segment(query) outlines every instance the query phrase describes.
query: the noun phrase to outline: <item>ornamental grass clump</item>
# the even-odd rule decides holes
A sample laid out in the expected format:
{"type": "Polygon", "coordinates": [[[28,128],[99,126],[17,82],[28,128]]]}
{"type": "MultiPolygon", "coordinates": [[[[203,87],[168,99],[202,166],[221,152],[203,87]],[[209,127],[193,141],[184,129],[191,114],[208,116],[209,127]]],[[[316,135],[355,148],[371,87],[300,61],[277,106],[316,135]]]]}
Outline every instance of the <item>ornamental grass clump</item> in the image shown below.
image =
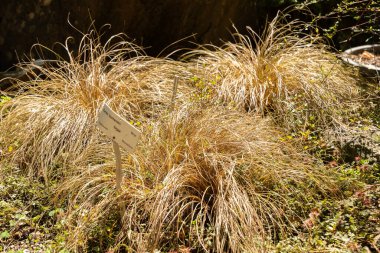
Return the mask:
{"type": "MultiPolygon", "coordinates": [[[[74,164],[82,161],[89,162],[86,156],[86,151],[104,142],[96,128],[96,121],[98,112],[103,103],[107,102],[115,110],[128,120],[138,123],[147,118],[159,117],[161,111],[167,109],[171,103],[173,80],[177,74],[186,79],[190,76],[183,63],[165,59],[161,59],[145,56],[142,49],[133,44],[126,41],[123,35],[112,36],[103,46],[94,31],[88,34],[84,34],[78,49],[74,50],[68,46],[68,41],[64,47],[67,51],[66,60],[57,55],[56,60],[39,60],[19,65],[27,73],[31,80],[27,82],[17,80],[14,87],[18,88],[17,94],[7,94],[15,97],[2,105],[0,119],[0,143],[2,151],[12,147],[12,152],[7,152],[6,157],[14,162],[19,166],[28,170],[30,175],[44,176],[46,180],[54,168],[64,169],[68,163],[74,164]]],[[[177,104],[181,101],[189,90],[187,86],[180,84],[177,94],[177,104]]],[[[58,171],[54,171],[52,176],[57,176],[58,171]]]]}
{"type": "Polygon", "coordinates": [[[333,53],[329,52],[327,47],[318,36],[300,33],[305,24],[297,21],[283,22],[284,17],[278,15],[267,27],[261,37],[248,27],[249,35],[235,34],[235,42],[227,42],[223,47],[209,46],[203,46],[185,55],[185,59],[191,59],[197,66],[195,73],[196,77],[209,92],[214,100],[216,98],[229,105],[264,114],[272,112],[283,125],[292,128],[292,124],[300,120],[305,121],[311,115],[316,118],[321,126],[339,123],[342,111],[359,96],[353,72],[342,64],[333,53]]]}
{"type": "Polygon", "coordinates": [[[105,163],[78,168],[78,174],[66,180],[59,186],[61,199],[68,196],[68,218],[72,247],[76,249],[84,247],[99,224],[105,224],[108,218],[123,209],[122,225],[116,229],[115,248],[125,247],[140,252],[159,250],[170,250],[180,246],[185,246],[199,251],[226,252],[257,252],[265,250],[274,238],[286,236],[288,232],[296,230],[290,221],[301,221],[308,204],[326,194],[334,194],[337,190],[332,171],[320,165],[307,155],[299,153],[289,144],[280,141],[281,134],[273,126],[270,120],[220,107],[205,108],[194,104],[186,104],[156,121],[151,121],[142,127],[142,137],[138,146],[134,153],[123,156],[123,167],[124,177],[120,191],[115,190],[114,166],[111,149],[105,163]]]}

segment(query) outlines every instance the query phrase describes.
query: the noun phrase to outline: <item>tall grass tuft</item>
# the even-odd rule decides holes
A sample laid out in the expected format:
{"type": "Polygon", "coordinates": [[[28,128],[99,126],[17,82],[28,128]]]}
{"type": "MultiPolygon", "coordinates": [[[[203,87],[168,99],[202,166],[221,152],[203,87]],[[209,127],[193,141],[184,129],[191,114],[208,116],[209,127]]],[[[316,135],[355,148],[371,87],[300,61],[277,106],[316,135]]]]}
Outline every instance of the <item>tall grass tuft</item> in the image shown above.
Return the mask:
{"type": "Polygon", "coordinates": [[[185,59],[192,59],[197,66],[197,78],[203,82],[211,91],[213,98],[217,98],[229,105],[264,114],[272,111],[282,125],[292,128],[294,123],[302,116],[302,120],[307,120],[307,116],[317,117],[321,126],[333,123],[340,122],[340,114],[358,95],[354,73],[342,64],[317,35],[308,35],[301,32],[305,25],[298,21],[284,22],[285,16],[279,14],[266,28],[260,36],[248,27],[249,35],[235,34],[235,42],[227,42],[223,47],[203,46],[185,55],[185,59]],[[302,110],[306,115],[297,115],[302,110]]]}
{"type": "Polygon", "coordinates": [[[281,133],[276,130],[270,120],[255,116],[228,110],[222,107],[203,108],[194,104],[183,106],[157,121],[153,121],[143,127],[143,136],[138,147],[134,153],[123,157],[124,179],[121,192],[114,192],[115,179],[112,171],[112,163],[107,162],[102,164],[87,166],[78,170],[83,172],[67,180],[60,187],[60,196],[71,196],[69,203],[70,208],[69,212],[73,226],[73,247],[78,247],[78,237],[83,241],[88,240],[94,225],[100,224],[118,209],[118,203],[125,207],[122,226],[117,237],[119,245],[123,244],[137,251],[169,250],[178,245],[184,245],[200,251],[225,252],[264,251],[275,236],[285,236],[290,231],[296,230],[290,221],[301,220],[307,209],[307,202],[312,202],[322,196],[336,193],[337,188],[332,177],[333,173],[306,155],[299,153],[289,145],[280,141],[281,133]],[[299,210],[294,211],[296,203],[299,210]]]}
{"type": "MultiPolygon", "coordinates": [[[[88,34],[84,34],[79,47],[75,50],[70,48],[68,40],[64,46],[67,52],[65,56],[57,55],[55,60],[41,60],[45,64],[37,64],[33,61],[19,65],[30,76],[31,81],[26,82],[18,81],[16,85],[19,89],[16,97],[2,106],[0,122],[0,140],[3,145],[12,145],[13,151],[7,156],[21,167],[28,169],[30,175],[44,176],[47,180],[51,168],[65,168],[67,164],[73,164],[86,160],[86,150],[105,141],[100,138],[95,126],[98,111],[105,101],[125,118],[137,122],[142,122],[146,118],[152,118],[159,117],[161,111],[165,110],[170,106],[174,76],[179,75],[183,78],[189,78],[190,74],[183,63],[166,59],[151,58],[143,54],[142,49],[131,43],[127,42],[122,35],[113,36],[103,46],[97,33],[93,31],[88,34]]],[[[177,95],[177,102],[181,100],[190,89],[181,82],[177,95]]],[[[40,46],[42,53],[44,48],[40,46]]]]}

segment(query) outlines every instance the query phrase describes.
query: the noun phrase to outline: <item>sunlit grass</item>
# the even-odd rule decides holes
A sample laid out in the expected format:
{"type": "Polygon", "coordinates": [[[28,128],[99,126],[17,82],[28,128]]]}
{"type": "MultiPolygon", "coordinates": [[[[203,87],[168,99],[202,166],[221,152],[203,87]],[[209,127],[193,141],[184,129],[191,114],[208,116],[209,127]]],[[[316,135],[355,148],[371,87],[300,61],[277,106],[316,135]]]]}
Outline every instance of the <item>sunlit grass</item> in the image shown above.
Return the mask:
{"type": "Polygon", "coordinates": [[[43,177],[47,184],[52,178],[57,180],[56,200],[67,206],[65,218],[69,238],[68,247],[77,252],[86,251],[94,236],[104,225],[110,238],[105,248],[119,249],[123,247],[138,252],[151,252],[156,249],[167,250],[182,246],[205,252],[263,252],[276,240],[297,231],[312,203],[323,197],[340,194],[335,172],[282,138],[287,130],[294,130],[295,120],[312,118],[321,129],[341,122],[342,111],[359,95],[351,71],[343,67],[333,55],[316,38],[292,32],[301,24],[294,22],[280,24],[277,17],[260,37],[250,30],[250,36],[236,35],[236,43],[229,42],[222,47],[205,47],[184,55],[184,61],[148,57],[135,45],[125,41],[122,35],[114,36],[103,46],[95,32],[85,34],[78,49],[72,50],[66,42],[67,61],[60,57],[43,65],[25,63],[20,65],[33,79],[28,82],[17,82],[17,94],[7,94],[13,98],[1,103],[0,128],[0,145],[2,160],[22,169],[33,178],[43,177]],[[106,102],[120,115],[137,126],[143,132],[138,146],[132,155],[122,151],[123,177],[121,190],[115,189],[114,160],[111,142],[97,129],[95,124],[100,107],[106,102]],[[173,103],[173,80],[177,75],[181,80],[173,103]]]}
{"type": "MultiPolygon", "coordinates": [[[[161,111],[167,109],[171,102],[174,76],[179,75],[183,78],[191,76],[182,63],[166,59],[158,59],[145,56],[140,48],[130,43],[124,41],[122,36],[113,36],[103,47],[94,33],[84,35],[76,55],[69,46],[65,46],[69,60],[64,60],[58,56],[56,61],[50,61],[48,65],[38,66],[32,62],[20,65],[33,77],[31,82],[18,82],[19,92],[16,98],[4,103],[1,109],[0,138],[2,144],[12,145],[14,151],[8,155],[16,164],[27,169],[30,175],[44,176],[46,180],[52,175],[57,176],[60,172],[55,171],[51,172],[52,167],[63,169],[68,164],[75,164],[82,161],[87,161],[86,150],[104,141],[100,136],[95,124],[98,112],[103,103],[107,102],[111,107],[128,120],[135,122],[140,122],[147,118],[159,117],[161,111]],[[37,67],[39,74],[34,74],[37,67]]],[[[177,104],[189,90],[183,81],[177,93],[177,104]]]]}
{"type": "Polygon", "coordinates": [[[282,125],[292,129],[296,120],[307,120],[308,114],[318,118],[319,126],[335,124],[340,124],[342,111],[359,98],[354,72],[342,64],[318,36],[304,34],[300,32],[305,24],[297,21],[284,22],[284,16],[280,15],[268,24],[263,33],[259,35],[248,27],[248,35],[235,34],[235,42],[227,42],[221,47],[211,46],[203,46],[185,55],[185,59],[191,59],[197,66],[197,77],[210,91],[214,99],[218,99],[231,106],[264,114],[271,113],[282,125]],[[301,109],[305,111],[303,118],[296,118],[301,109]]]}
{"type": "MultiPolygon", "coordinates": [[[[280,134],[269,120],[219,107],[203,108],[196,105],[189,105],[180,108],[157,121],[146,125],[143,129],[143,136],[139,146],[134,153],[123,157],[124,179],[121,192],[115,192],[114,188],[115,180],[112,162],[82,167],[78,175],[66,180],[61,187],[61,196],[72,196],[69,200],[69,212],[75,225],[72,242],[74,247],[78,246],[77,242],[85,240],[95,223],[103,223],[110,213],[118,209],[118,202],[126,208],[123,219],[123,227],[118,236],[119,240],[133,248],[144,250],[164,249],[170,245],[184,245],[208,251],[223,252],[228,249],[232,252],[241,252],[245,250],[263,250],[271,241],[267,239],[277,235],[283,236],[297,228],[289,226],[289,220],[301,220],[307,209],[293,210],[289,198],[293,201],[309,202],[326,195],[337,194],[338,188],[331,176],[333,171],[315,163],[312,158],[297,151],[287,144],[280,141],[280,134]]],[[[107,161],[112,161],[112,153],[109,149],[109,156],[107,161]]]]}

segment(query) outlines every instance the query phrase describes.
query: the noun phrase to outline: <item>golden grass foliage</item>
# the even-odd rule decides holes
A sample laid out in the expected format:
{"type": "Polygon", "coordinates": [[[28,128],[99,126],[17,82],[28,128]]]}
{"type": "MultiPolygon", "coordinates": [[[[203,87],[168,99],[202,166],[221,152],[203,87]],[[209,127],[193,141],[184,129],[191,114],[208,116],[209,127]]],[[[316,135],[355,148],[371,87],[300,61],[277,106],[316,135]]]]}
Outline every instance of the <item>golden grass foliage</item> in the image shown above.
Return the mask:
{"type": "MultiPolygon", "coordinates": [[[[318,165],[309,157],[299,153],[288,144],[279,141],[280,135],[269,120],[260,117],[227,110],[221,107],[204,109],[196,105],[187,105],[159,120],[145,125],[143,137],[137,150],[129,158],[125,155],[123,165],[125,177],[120,194],[113,192],[115,180],[112,170],[112,162],[79,168],[83,172],[64,182],[61,191],[61,196],[72,196],[70,203],[74,224],[73,242],[87,239],[84,233],[97,223],[101,224],[120,202],[126,207],[119,239],[139,252],[160,249],[174,240],[177,244],[190,246],[207,251],[222,252],[248,252],[264,250],[269,238],[276,234],[285,235],[292,227],[286,228],[285,224],[289,225],[287,218],[300,219],[291,209],[291,204],[286,201],[291,194],[294,201],[310,201],[326,192],[330,194],[337,190],[333,180],[325,175],[326,169],[318,165]]],[[[105,160],[113,160],[112,156],[105,160]]]]}
{"type": "Polygon", "coordinates": [[[279,26],[275,19],[261,38],[252,32],[253,40],[239,34],[237,43],[227,43],[223,48],[202,49],[190,53],[191,61],[186,62],[152,58],[144,55],[139,47],[125,41],[122,36],[113,36],[103,47],[94,34],[85,35],[75,55],[66,42],[68,60],[58,59],[46,65],[23,64],[23,68],[34,78],[31,82],[18,82],[20,92],[12,99],[1,106],[0,127],[0,148],[4,150],[11,146],[15,149],[6,153],[2,159],[24,169],[32,176],[58,179],[58,196],[68,204],[67,216],[71,247],[77,251],[85,251],[92,233],[112,216],[119,217],[120,202],[125,210],[116,245],[124,244],[137,252],[151,251],[177,245],[185,245],[201,251],[224,252],[263,252],[277,235],[284,236],[293,229],[292,222],[299,219],[307,205],[295,206],[295,203],[306,203],[325,194],[334,194],[337,190],[332,172],[281,139],[281,131],[273,126],[273,118],[263,115],[271,109],[285,121],[292,115],[291,97],[302,94],[301,101],[311,103],[323,122],[335,117],[348,99],[356,96],[357,92],[350,74],[322,47],[314,45],[311,37],[300,38],[289,33],[295,23],[279,26]],[[95,124],[100,107],[106,102],[125,119],[141,123],[142,138],[134,154],[123,153],[124,179],[121,191],[115,190],[113,155],[110,142],[96,128],[95,124]],[[173,80],[176,75],[182,78],[177,92],[176,109],[171,107],[173,80]],[[198,83],[193,87],[189,85],[195,76],[198,83]],[[214,102],[203,104],[203,97],[214,102]],[[39,74],[32,73],[31,68],[37,69],[39,74]]]}
{"type": "MultiPolygon", "coordinates": [[[[187,78],[190,74],[182,63],[166,59],[156,59],[142,55],[141,49],[130,43],[123,41],[112,44],[114,40],[122,39],[124,37],[114,36],[103,47],[93,33],[84,36],[79,47],[77,56],[66,46],[69,61],[60,59],[50,62],[59,67],[42,66],[36,65],[32,62],[21,66],[34,78],[30,83],[19,82],[18,85],[22,93],[2,106],[0,128],[0,142],[14,146],[15,151],[11,155],[11,159],[19,165],[28,169],[31,175],[42,175],[47,179],[49,174],[48,169],[52,167],[65,167],[67,163],[74,163],[84,155],[87,148],[91,148],[100,137],[95,125],[99,109],[104,102],[108,103],[122,115],[128,119],[139,122],[146,118],[158,117],[160,112],[169,106],[172,95],[172,85],[175,75],[180,75],[187,78]],[[36,69],[41,73],[35,74],[36,69]]],[[[190,90],[182,85],[177,95],[178,101],[190,90]]],[[[56,170],[53,174],[58,175],[56,170]]]]}
{"type": "Polygon", "coordinates": [[[298,32],[306,24],[296,21],[284,23],[284,16],[277,16],[267,27],[261,36],[257,35],[254,31],[248,28],[249,35],[235,34],[235,42],[227,42],[223,47],[203,46],[185,55],[185,59],[190,58],[197,66],[198,77],[209,90],[215,98],[219,98],[227,104],[263,114],[272,111],[285,126],[293,119],[291,113],[306,104],[310,111],[318,116],[322,124],[329,124],[339,119],[339,112],[355,99],[358,95],[354,73],[342,64],[328,49],[317,36],[312,36],[298,32]]]}

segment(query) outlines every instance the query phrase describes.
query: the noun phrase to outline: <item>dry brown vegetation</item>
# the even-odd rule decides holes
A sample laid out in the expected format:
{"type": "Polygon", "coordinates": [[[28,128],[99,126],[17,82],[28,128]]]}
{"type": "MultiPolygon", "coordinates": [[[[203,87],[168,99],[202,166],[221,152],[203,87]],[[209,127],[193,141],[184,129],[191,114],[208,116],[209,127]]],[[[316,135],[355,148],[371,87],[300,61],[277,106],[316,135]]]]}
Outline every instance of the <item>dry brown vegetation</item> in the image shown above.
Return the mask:
{"type": "MultiPolygon", "coordinates": [[[[103,47],[93,33],[84,36],[76,57],[67,46],[69,61],[59,60],[52,62],[59,67],[39,66],[32,63],[26,63],[21,66],[33,76],[33,81],[18,83],[21,93],[2,107],[2,118],[0,125],[3,130],[2,142],[16,147],[10,158],[20,166],[28,169],[30,175],[44,176],[48,180],[50,168],[66,169],[66,164],[75,164],[86,159],[86,150],[93,147],[99,138],[99,133],[96,128],[95,124],[98,112],[103,103],[107,102],[122,115],[130,120],[139,122],[146,118],[158,117],[160,111],[167,108],[172,96],[172,81],[175,75],[190,76],[183,63],[165,59],[157,59],[145,56],[140,52],[138,47],[124,41],[111,45],[112,41],[124,38],[117,36],[111,39],[103,47]],[[33,72],[37,69],[40,73],[38,75],[33,72]]],[[[185,86],[181,86],[178,95],[178,101],[190,90],[185,86]]],[[[54,176],[59,172],[53,171],[54,176]]]]}
{"type": "Polygon", "coordinates": [[[210,94],[230,105],[263,114],[273,112],[277,120],[284,126],[292,129],[292,125],[297,119],[297,114],[303,107],[307,107],[309,115],[317,116],[320,125],[331,125],[331,123],[341,123],[340,117],[344,108],[358,98],[358,89],[356,85],[357,75],[351,71],[328,50],[328,48],[318,36],[304,34],[294,31],[301,30],[304,25],[302,22],[294,21],[285,23],[284,17],[278,16],[267,27],[263,34],[259,35],[252,30],[248,29],[249,35],[235,34],[235,42],[228,42],[222,47],[204,46],[184,56],[189,57],[196,63],[198,78],[203,81],[202,86],[209,90],[210,94]]]}
{"type": "MultiPolygon", "coordinates": [[[[80,174],[64,181],[61,191],[62,196],[73,196],[69,207],[75,207],[73,219],[75,226],[74,242],[78,242],[78,238],[85,238],[84,232],[95,223],[107,218],[118,202],[126,206],[121,233],[119,239],[126,241],[143,251],[160,248],[173,240],[184,245],[190,242],[192,246],[201,249],[223,252],[227,249],[237,253],[246,250],[263,250],[268,236],[288,232],[292,227],[285,228],[289,219],[300,219],[301,210],[293,211],[286,197],[290,195],[300,201],[311,201],[326,194],[334,194],[338,190],[333,179],[325,175],[326,169],[304,153],[300,154],[288,144],[280,142],[280,135],[269,120],[260,117],[213,107],[204,109],[196,105],[186,105],[158,121],[146,124],[143,130],[144,134],[136,151],[124,160],[123,165],[125,176],[121,193],[117,194],[113,191],[114,183],[113,162],[78,168],[80,174]],[[88,215],[80,215],[88,211],[88,215]]],[[[107,161],[112,161],[112,153],[109,149],[107,161]]]]}
{"type": "Polygon", "coordinates": [[[66,45],[69,61],[58,59],[53,65],[37,66],[28,63],[21,65],[25,69],[38,68],[40,74],[35,74],[31,82],[19,82],[19,93],[1,107],[0,130],[1,149],[6,150],[11,146],[14,150],[4,153],[2,161],[23,169],[33,178],[43,177],[48,184],[51,179],[57,180],[56,198],[68,205],[65,215],[70,240],[67,247],[75,251],[85,251],[94,231],[112,217],[122,220],[122,224],[114,227],[117,235],[114,244],[106,246],[116,250],[123,247],[136,252],[152,251],[156,249],[167,250],[183,245],[199,251],[224,252],[266,252],[276,238],[286,237],[288,233],[297,229],[295,223],[302,221],[311,203],[322,197],[339,195],[339,185],[336,180],[335,172],[288,142],[282,140],[283,130],[275,126],[279,121],[285,125],[294,118],[297,104],[292,104],[293,97],[301,95],[301,103],[309,103],[312,111],[317,113],[322,125],[327,126],[334,121],[339,121],[339,114],[351,99],[358,96],[352,73],[341,65],[336,58],[311,37],[301,38],[290,32],[297,24],[280,25],[276,19],[260,38],[251,31],[252,38],[237,34],[237,43],[226,43],[225,47],[197,50],[185,56],[186,62],[146,57],[138,46],[125,42],[121,36],[115,36],[103,46],[93,34],[84,35],[77,55],[66,45]],[[143,133],[138,147],[133,154],[123,153],[124,178],[121,191],[116,191],[115,184],[112,145],[95,126],[97,115],[104,102],[128,120],[132,120],[143,133]],[[171,107],[174,76],[180,76],[175,108],[171,107]]]}

